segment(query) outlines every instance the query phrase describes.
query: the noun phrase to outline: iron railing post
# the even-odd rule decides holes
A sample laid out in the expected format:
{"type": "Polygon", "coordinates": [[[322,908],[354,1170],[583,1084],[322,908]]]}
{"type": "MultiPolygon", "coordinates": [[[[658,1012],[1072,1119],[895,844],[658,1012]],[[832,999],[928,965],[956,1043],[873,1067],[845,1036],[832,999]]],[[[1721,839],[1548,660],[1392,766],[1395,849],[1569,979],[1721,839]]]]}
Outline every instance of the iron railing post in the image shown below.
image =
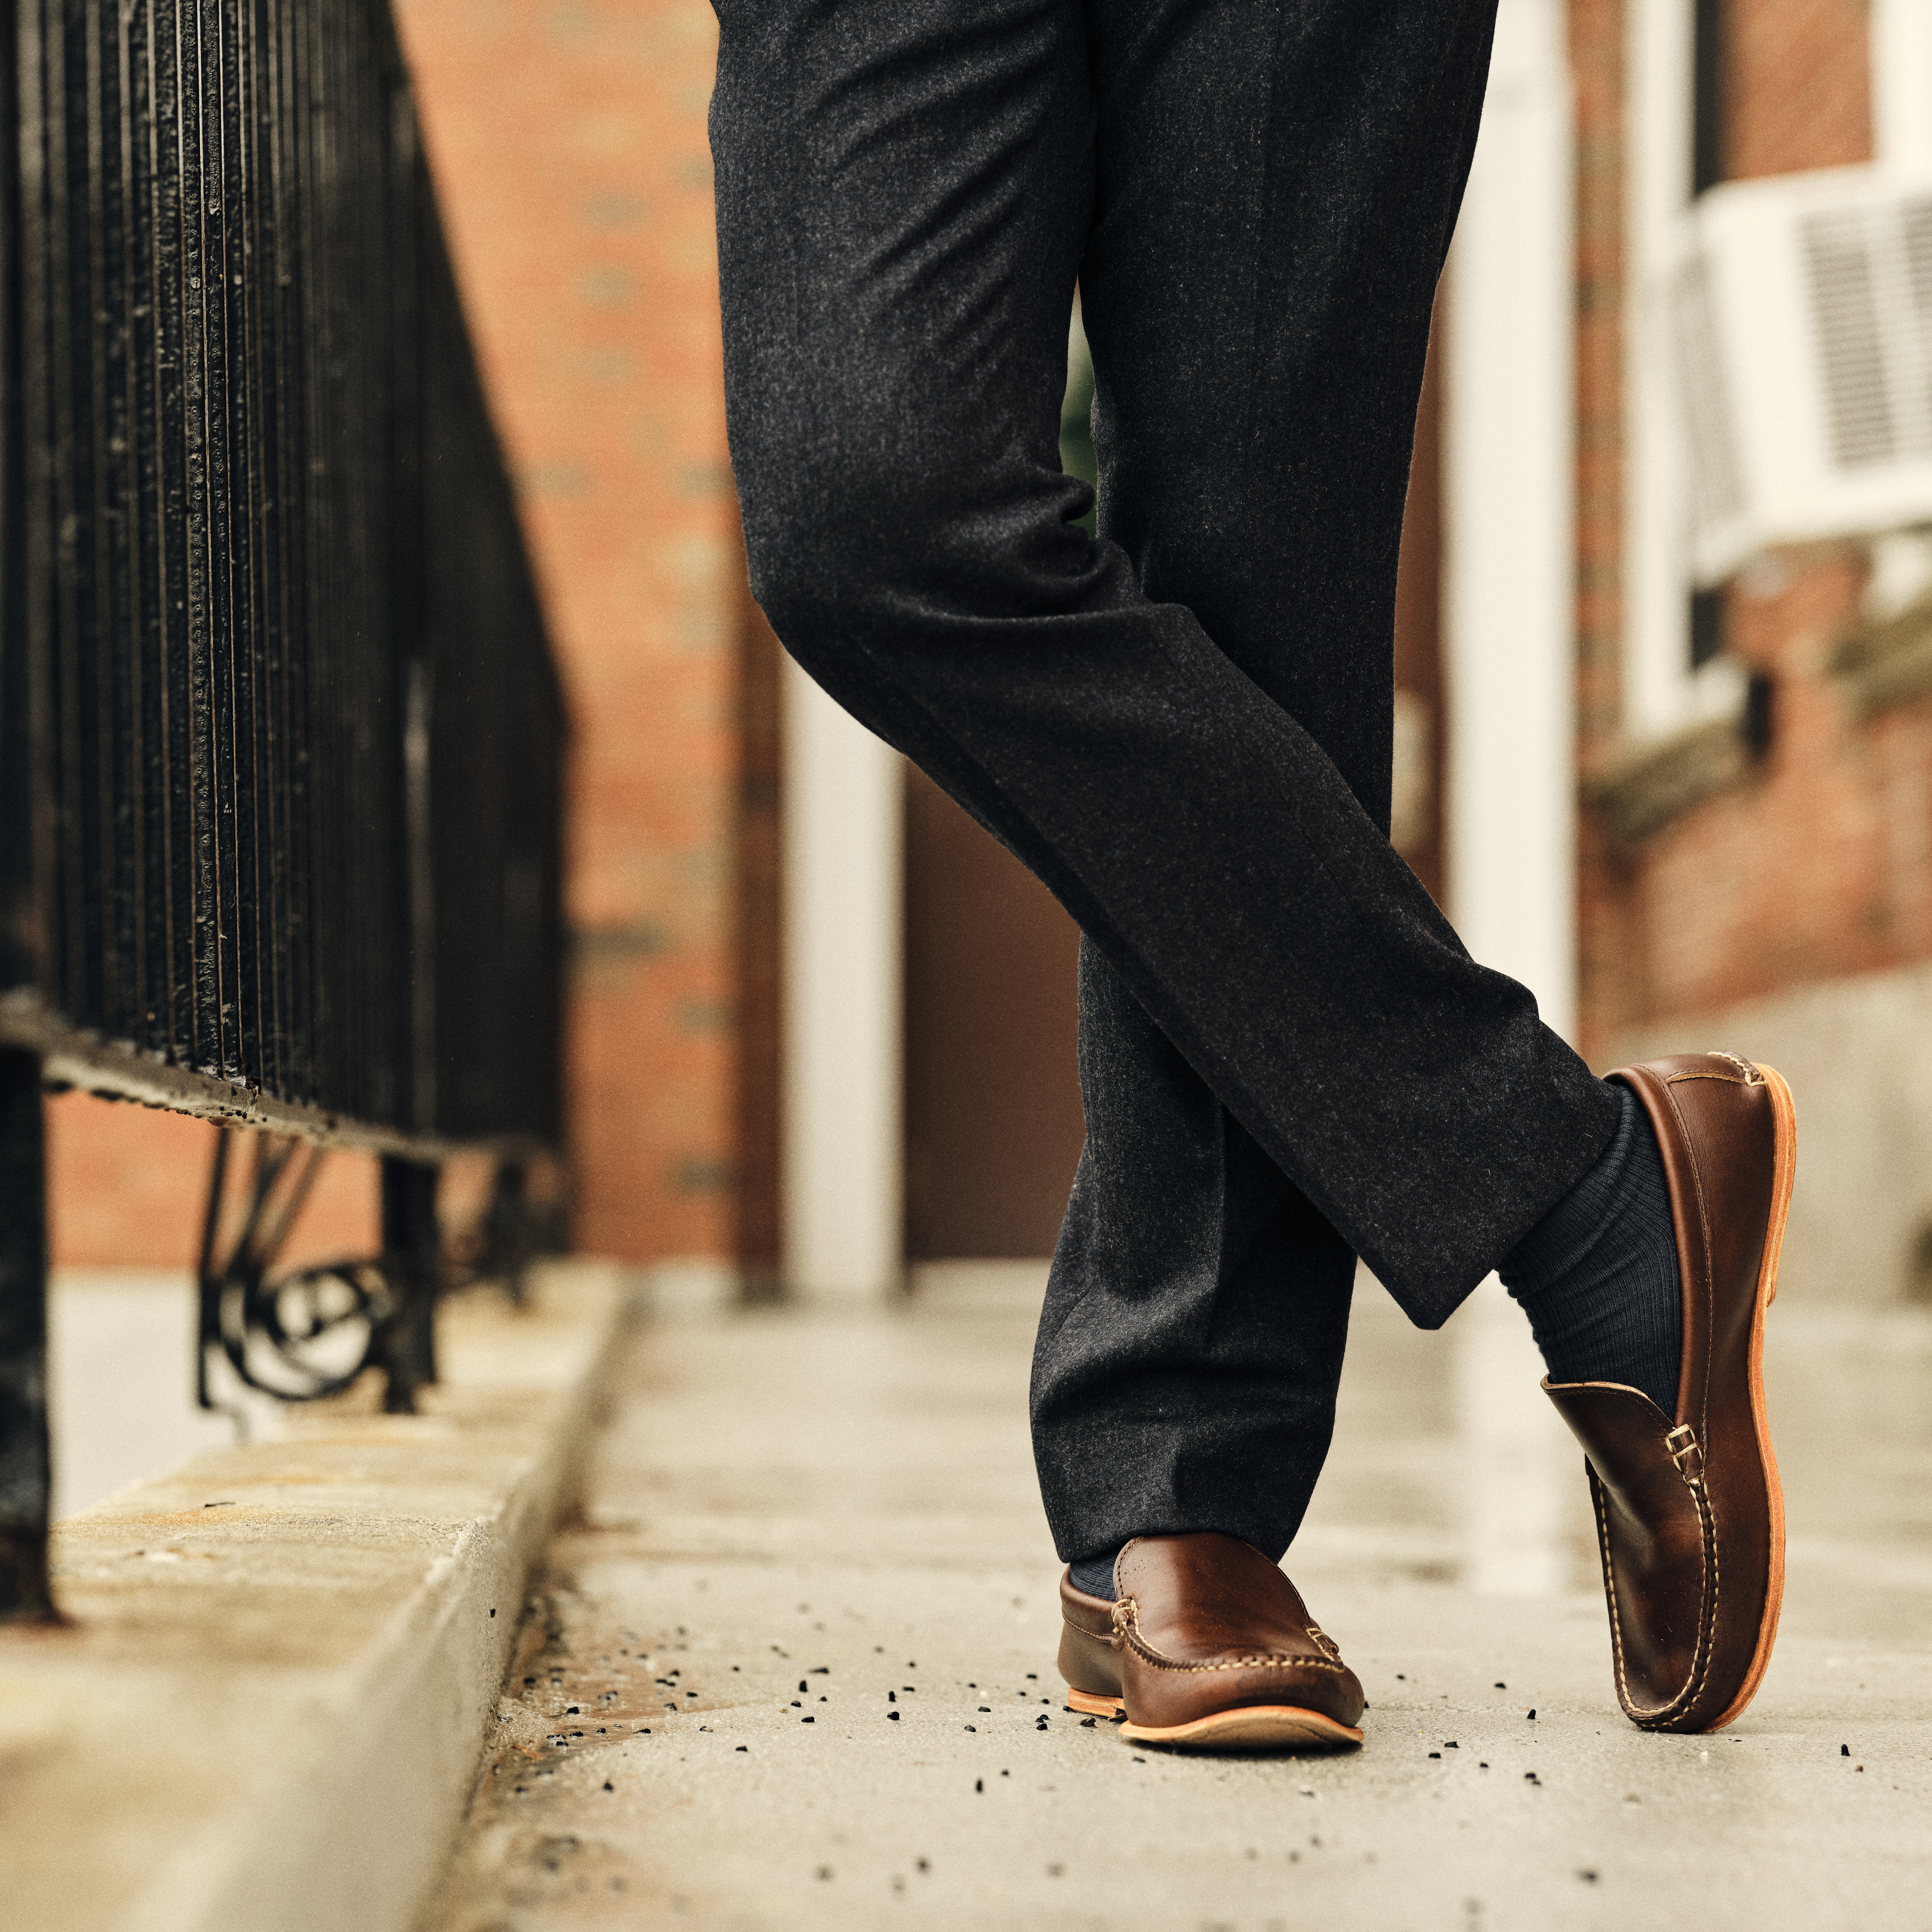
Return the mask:
{"type": "Polygon", "coordinates": [[[46,1244],[44,1117],[39,1059],[29,1052],[0,1048],[0,1622],[54,1622],[47,1571],[47,1538],[51,1473],[46,1400],[46,1244]]]}
{"type": "Polygon", "coordinates": [[[440,1258],[440,1238],[436,1210],[439,1168],[387,1156],[380,1162],[383,1265],[394,1306],[385,1323],[379,1358],[388,1378],[384,1408],[388,1413],[414,1413],[418,1388],[438,1380],[435,1342],[435,1306],[440,1258]]]}

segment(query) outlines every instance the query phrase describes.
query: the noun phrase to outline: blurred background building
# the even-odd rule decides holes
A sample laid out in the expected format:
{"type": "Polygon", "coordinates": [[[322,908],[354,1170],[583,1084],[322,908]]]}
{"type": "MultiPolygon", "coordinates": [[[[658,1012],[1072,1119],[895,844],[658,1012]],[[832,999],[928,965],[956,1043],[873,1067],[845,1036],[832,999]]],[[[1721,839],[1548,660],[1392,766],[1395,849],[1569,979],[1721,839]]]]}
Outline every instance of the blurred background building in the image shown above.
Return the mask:
{"type": "MultiPolygon", "coordinates": [[[[1420,423],[1400,602],[1396,841],[1480,958],[1520,976],[1595,1064],[1669,1048],[1725,1047],[1780,1064],[1796,1084],[1806,1142],[1786,1280],[1797,1294],[1878,1301],[1932,1299],[1932,5],[1926,0],[1503,0],[1485,130],[1444,290],[1420,423]]],[[[399,8],[472,324],[516,476],[573,706],[572,1214],[579,1246],[624,1258],[692,1262],[722,1282],[872,1295],[932,1266],[1037,1258],[1048,1250],[1079,1144],[1070,924],[1048,897],[928,783],[844,719],[786,664],[746,592],[723,428],[706,114],[716,31],[705,0],[407,0],[399,8]]],[[[182,1264],[193,1253],[206,1128],[75,1097],[52,1108],[55,1236],[64,1262],[182,1264]]],[[[368,1247],[374,1183],[340,1156],[308,1244],[368,1247]]],[[[1083,350],[1071,337],[1066,460],[1083,463],[1083,350]]]]}

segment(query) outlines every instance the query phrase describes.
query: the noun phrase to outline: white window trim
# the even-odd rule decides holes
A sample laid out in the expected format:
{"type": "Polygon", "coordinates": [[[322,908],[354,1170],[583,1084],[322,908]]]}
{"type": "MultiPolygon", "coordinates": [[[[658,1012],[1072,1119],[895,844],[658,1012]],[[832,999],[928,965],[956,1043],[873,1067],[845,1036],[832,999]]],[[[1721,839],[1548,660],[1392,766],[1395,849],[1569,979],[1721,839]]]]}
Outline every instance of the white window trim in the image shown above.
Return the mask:
{"type": "Polygon", "coordinates": [[[1878,163],[1886,168],[1922,176],[1932,172],[1932,0],[1871,0],[1870,12],[1874,142],[1878,163]]]}
{"type": "Polygon", "coordinates": [[[1657,298],[1682,249],[1684,220],[1689,206],[1695,116],[1694,0],[1634,0],[1628,16],[1624,333],[1624,419],[1623,731],[1634,745],[1651,743],[1712,717],[1735,713],[1742,700],[1742,679],[1736,664],[1721,658],[1694,672],[1690,664],[1689,597],[1691,590],[1690,481],[1670,338],[1657,298]]]}

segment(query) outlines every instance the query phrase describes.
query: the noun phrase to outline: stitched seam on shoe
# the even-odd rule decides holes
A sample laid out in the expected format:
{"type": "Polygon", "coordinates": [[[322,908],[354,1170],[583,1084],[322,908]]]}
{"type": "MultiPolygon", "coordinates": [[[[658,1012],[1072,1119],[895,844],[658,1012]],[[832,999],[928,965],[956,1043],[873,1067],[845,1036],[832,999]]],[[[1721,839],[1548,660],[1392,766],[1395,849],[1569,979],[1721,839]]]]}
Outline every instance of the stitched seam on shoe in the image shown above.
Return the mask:
{"type": "MultiPolygon", "coordinates": [[[[1676,1120],[1696,1189],[1700,1230],[1703,1244],[1706,1333],[1707,1339],[1702,1385],[1695,1426],[1700,1446],[1708,1436],[1711,1380],[1714,1369],[1714,1348],[1710,1345],[1716,1336],[1714,1255],[1708,1205],[1696,1144],[1666,1081],[1665,1094],[1676,1120]]],[[[1698,1640],[1700,1661],[1690,1690],[1691,1702],[1702,1691],[1712,1663],[1721,1591],[1720,1559],[1713,1508],[1701,1478],[1695,1484],[1686,1479],[1696,1502],[1705,1542],[1709,1589],[1708,1620],[1700,1619],[1698,1640]]],[[[1740,1085],[1764,1084],[1738,1081],[1740,1085]]]]}
{"type": "Polygon", "coordinates": [[[1739,1070],[1736,1076],[1700,1070],[1687,1070],[1666,1076],[1664,1084],[1668,1085],[1694,1079],[1713,1079],[1749,1087],[1766,1084],[1760,1070],[1742,1057],[1714,1049],[1705,1057],[1725,1060],[1739,1070]]]}
{"type": "Polygon", "coordinates": [[[1117,1641],[1112,1631],[1104,1634],[1093,1631],[1077,1623],[1063,1614],[1063,1624],[1064,1628],[1098,1643],[1112,1648],[1117,1641]]]}
{"type": "Polygon", "coordinates": [[[1348,1668],[1344,1664],[1325,1659],[1286,1656],[1276,1654],[1204,1663],[1188,1663],[1171,1658],[1150,1646],[1138,1630],[1137,1600],[1130,1598],[1124,1606],[1125,1613],[1120,1620],[1121,1633],[1134,1652],[1155,1668],[1187,1673],[1204,1673],[1261,1667],[1289,1666],[1318,1669],[1340,1673],[1348,1668]]]}

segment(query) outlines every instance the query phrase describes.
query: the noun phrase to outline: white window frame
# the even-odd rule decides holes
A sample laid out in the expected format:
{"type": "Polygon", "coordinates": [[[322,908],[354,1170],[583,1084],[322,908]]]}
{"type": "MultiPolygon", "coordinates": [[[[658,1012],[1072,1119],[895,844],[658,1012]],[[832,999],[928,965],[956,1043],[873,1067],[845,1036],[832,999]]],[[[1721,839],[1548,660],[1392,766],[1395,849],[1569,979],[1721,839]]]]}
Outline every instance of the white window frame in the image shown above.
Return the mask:
{"type": "Polygon", "coordinates": [[[1657,298],[1681,252],[1684,218],[1690,207],[1695,110],[1694,0],[1631,0],[1627,29],[1624,424],[1623,731],[1634,746],[1654,742],[1712,718],[1735,714],[1743,700],[1743,679],[1736,663],[1722,657],[1694,670],[1690,664],[1690,484],[1670,340],[1657,298]]]}
{"type": "Polygon", "coordinates": [[[1922,176],[1932,173],[1932,0],[1870,0],[1870,20],[1874,142],[1876,160],[1883,168],[1922,176]]]}

